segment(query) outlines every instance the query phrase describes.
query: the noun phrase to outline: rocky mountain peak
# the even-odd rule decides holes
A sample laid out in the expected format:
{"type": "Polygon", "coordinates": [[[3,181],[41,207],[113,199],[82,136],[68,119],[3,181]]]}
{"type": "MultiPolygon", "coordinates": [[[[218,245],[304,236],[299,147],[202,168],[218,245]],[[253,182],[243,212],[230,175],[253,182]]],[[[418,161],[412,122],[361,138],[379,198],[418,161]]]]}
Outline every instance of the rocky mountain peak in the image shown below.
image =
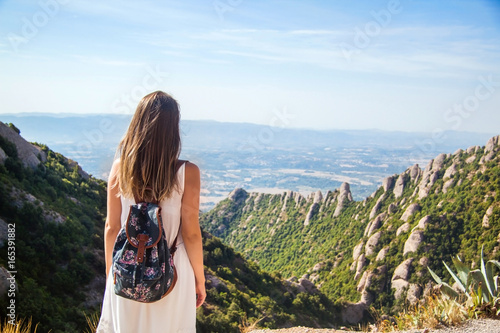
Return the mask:
{"type": "MultiPolygon", "coordinates": [[[[47,158],[46,153],[40,148],[28,142],[19,134],[14,130],[2,122],[0,122],[0,135],[15,145],[18,153],[19,158],[26,167],[36,168],[41,162],[45,162],[47,158]]],[[[6,156],[5,151],[0,152],[0,161],[5,160],[6,156]]]]}
{"type": "Polygon", "coordinates": [[[340,193],[337,200],[337,204],[333,217],[338,217],[340,214],[346,202],[352,201],[353,200],[351,192],[349,183],[345,182],[340,186],[339,191],[340,193]]]}
{"type": "Polygon", "coordinates": [[[485,147],[485,152],[488,152],[497,151],[500,145],[500,135],[497,136],[493,137],[487,142],[487,143],[485,147]]]}
{"type": "Polygon", "coordinates": [[[236,203],[240,203],[246,199],[248,195],[248,194],[244,189],[240,188],[236,188],[228,195],[228,199],[236,203]]]}

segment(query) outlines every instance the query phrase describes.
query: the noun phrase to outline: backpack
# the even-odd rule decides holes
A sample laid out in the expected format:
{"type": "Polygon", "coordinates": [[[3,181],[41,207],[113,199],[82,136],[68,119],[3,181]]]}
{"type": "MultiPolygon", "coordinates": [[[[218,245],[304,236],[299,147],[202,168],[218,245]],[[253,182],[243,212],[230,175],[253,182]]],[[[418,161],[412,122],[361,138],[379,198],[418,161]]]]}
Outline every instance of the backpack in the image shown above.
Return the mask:
{"type": "MultiPolygon", "coordinates": [[[[127,221],[118,234],[113,248],[113,260],[114,290],[117,295],[140,302],[149,303],[157,301],[169,294],[173,289],[177,280],[177,274],[173,259],[176,249],[177,238],[180,231],[180,227],[171,247],[168,246],[161,216],[161,208],[158,202],[144,202],[134,198],[136,203],[130,206],[127,221]]],[[[177,170],[185,161],[177,165],[177,170]]]]}

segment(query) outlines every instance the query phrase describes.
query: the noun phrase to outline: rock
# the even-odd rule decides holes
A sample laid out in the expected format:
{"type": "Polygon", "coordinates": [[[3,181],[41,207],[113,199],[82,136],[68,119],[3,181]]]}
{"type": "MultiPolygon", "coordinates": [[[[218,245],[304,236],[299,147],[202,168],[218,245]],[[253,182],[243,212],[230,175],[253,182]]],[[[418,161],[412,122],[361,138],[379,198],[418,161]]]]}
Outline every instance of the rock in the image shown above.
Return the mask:
{"type": "Polygon", "coordinates": [[[404,280],[408,280],[410,271],[411,265],[414,260],[414,258],[408,258],[399,265],[396,268],[393,274],[393,276],[391,280],[392,281],[400,279],[404,280]]]}
{"type": "Polygon", "coordinates": [[[383,261],[389,250],[389,246],[382,248],[377,255],[375,261],[383,261]]]}
{"type": "Polygon", "coordinates": [[[384,189],[385,193],[386,192],[393,186],[394,182],[394,177],[392,176],[385,178],[382,185],[384,189]]]}
{"type": "Polygon", "coordinates": [[[355,280],[359,279],[361,275],[361,273],[363,269],[366,265],[366,261],[365,254],[361,254],[358,259],[357,262],[356,269],[356,273],[354,279],[355,280]]]}
{"type": "Polygon", "coordinates": [[[315,283],[320,277],[319,275],[320,274],[314,273],[312,274],[311,274],[310,278],[309,278],[311,282],[315,283]]]}
{"type": "Polygon", "coordinates": [[[17,284],[10,273],[9,272],[5,267],[0,267],[0,297],[4,298],[3,296],[7,293],[11,286],[11,282],[14,282],[14,285],[16,290],[18,289],[17,284]]]}
{"type": "Polygon", "coordinates": [[[441,153],[433,160],[432,165],[432,170],[434,173],[441,170],[443,166],[445,160],[447,156],[446,155],[446,154],[441,153]]]}
{"type": "Polygon", "coordinates": [[[323,262],[319,263],[315,264],[315,265],[312,270],[314,272],[320,271],[325,265],[325,264],[326,263],[323,262]]]}
{"type": "Polygon", "coordinates": [[[342,209],[343,209],[345,201],[351,201],[353,200],[352,195],[350,191],[350,187],[348,183],[344,182],[341,186],[339,190],[340,190],[340,194],[338,195],[337,204],[333,217],[338,217],[340,214],[342,209]]]}
{"type": "Polygon", "coordinates": [[[496,153],[492,151],[482,157],[480,163],[481,164],[487,163],[495,158],[496,154],[496,153]]]}
{"type": "Polygon", "coordinates": [[[468,164],[469,164],[473,162],[474,162],[475,158],[476,160],[476,155],[473,155],[469,157],[464,161],[468,164]]]}
{"type": "Polygon", "coordinates": [[[431,219],[430,215],[427,215],[421,219],[420,220],[418,223],[417,228],[424,230],[426,226],[430,223],[431,219]]]}
{"type": "Polygon", "coordinates": [[[412,232],[409,237],[405,243],[403,252],[403,256],[411,252],[416,252],[418,247],[420,244],[424,239],[424,232],[423,230],[419,230],[417,229],[412,232]]]}
{"type": "MultiPolygon", "coordinates": [[[[331,193],[333,193],[329,190],[327,190],[327,191],[323,198],[323,203],[326,203],[328,199],[329,198],[331,193]]],[[[329,205],[329,202],[328,203],[329,205]]]]}
{"type": "Polygon", "coordinates": [[[482,227],[484,228],[488,228],[490,227],[489,218],[493,213],[493,205],[490,205],[485,214],[483,217],[482,223],[482,227]]]}
{"type": "Polygon", "coordinates": [[[364,235],[365,237],[369,237],[373,232],[379,228],[380,228],[382,220],[386,217],[386,214],[384,213],[380,213],[375,219],[369,223],[365,229],[364,235]]]}
{"type": "Polygon", "coordinates": [[[467,153],[470,154],[475,152],[476,151],[476,147],[478,146],[472,146],[467,149],[466,150],[467,153]]]}
{"type": "Polygon", "coordinates": [[[428,266],[429,259],[426,257],[421,257],[419,260],[419,264],[424,267],[424,268],[428,266]]]}
{"type": "Polygon", "coordinates": [[[456,164],[454,163],[449,167],[447,168],[443,177],[443,180],[447,178],[451,178],[456,174],[457,170],[456,164]]]}
{"type": "Polygon", "coordinates": [[[300,204],[300,202],[305,198],[298,192],[294,192],[293,197],[296,204],[295,207],[296,209],[300,204]]]}
{"type": "Polygon", "coordinates": [[[207,287],[210,288],[214,288],[218,289],[221,287],[225,289],[227,289],[227,285],[221,280],[216,276],[215,276],[208,274],[206,276],[207,283],[207,287]]]}
{"type": "Polygon", "coordinates": [[[304,226],[308,226],[310,222],[310,221],[314,215],[315,211],[319,206],[319,203],[316,203],[316,202],[312,204],[306,216],[306,218],[304,222],[304,226]]]}
{"type": "Polygon", "coordinates": [[[409,217],[413,215],[415,212],[420,211],[421,208],[419,204],[417,203],[411,203],[405,211],[400,219],[406,222],[408,221],[409,217]]]}
{"type": "Polygon", "coordinates": [[[410,177],[411,181],[416,182],[417,182],[420,176],[422,171],[418,165],[417,163],[410,168],[410,177]]]}
{"type": "MultiPolygon", "coordinates": [[[[375,298],[375,297],[372,292],[368,291],[366,288],[361,291],[361,297],[359,302],[365,304],[369,305],[372,304],[375,298]]],[[[371,282],[369,283],[367,283],[367,285],[371,284],[371,282]]]]}
{"type": "Polygon", "coordinates": [[[396,289],[395,294],[395,299],[400,299],[405,288],[407,288],[409,284],[408,281],[411,265],[414,259],[415,258],[409,258],[400,264],[395,270],[393,276],[391,280],[391,288],[396,289]]]}
{"type": "Polygon", "coordinates": [[[398,236],[409,231],[410,229],[410,224],[407,222],[405,223],[398,228],[396,232],[396,236],[398,236]]]}
{"type": "Polygon", "coordinates": [[[423,174],[422,179],[418,187],[418,198],[421,199],[427,197],[430,191],[430,189],[434,184],[437,179],[437,173],[441,168],[443,164],[444,160],[446,156],[445,154],[439,154],[435,159],[430,161],[426,167],[423,174]]]}
{"type": "MultiPolygon", "coordinates": [[[[231,192],[228,197],[228,199],[238,204],[243,203],[247,197],[248,195],[248,194],[244,189],[240,188],[237,188],[231,192]]],[[[260,200],[262,198],[259,198],[259,202],[260,200]]]]}
{"type": "Polygon", "coordinates": [[[11,204],[18,208],[22,208],[25,204],[25,203],[29,203],[36,207],[37,206],[42,208],[42,215],[45,220],[50,222],[61,223],[66,221],[66,217],[63,216],[57,212],[44,207],[44,202],[39,199],[33,195],[27,192],[18,189],[12,186],[10,194],[11,198],[11,204]]]}
{"type": "Polygon", "coordinates": [[[394,298],[397,300],[401,298],[403,295],[404,290],[409,287],[409,282],[405,280],[399,279],[395,280],[394,279],[391,283],[391,287],[392,289],[396,289],[394,294],[394,298]]]}
{"type": "Polygon", "coordinates": [[[88,180],[90,179],[90,175],[82,169],[80,165],[75,161],[70,159],[68,159],[68,166],[73,169],[76,167],[77,168],[77,172],[83,179],[88,180]]]}
{"type": "Polygon", "coordinates": [[[499,145],[500,137],[500,135],[497,136],[493,137],[487,142],[487,143],[485,147],[485,153],[489,152],[493,152],[496,151],[499,145]]]}
{"type": "Polygon", "coordinates": [[[362,320],[366,314],[365,311],[369,305],[373,303],[375,297],[372,293],[382,290],[386,280],[382,277],[385,277],[387,273],[387,267],[385,264],[370,271],[365,271],[362,276],[357,286],[357,290],[361,293],[360,301],[356,303],[348,303],[343,309],[341,313],[342,315],[342,320],[346,323],[354,324],[362,320]],[[372,284],[378,280],[378,285],[374,285],[372,284]]]}
{"type": "Polygon", "coordinates": [[[4,149],[0,148],[0,164],[4,164],[4,163],[8,156],[6,154],[3,150],[4,149]]]}
{"type": "Polygon", "coordinates": [[[260,192],[260,194],[259,192],[255,198],[254,202],[254,206],[258,206],[260,202],[264,196],[264,193],[260,192]]]}
{"type": "Polygon", "coordinates": [[[299,285],[299,290],[302,292],[306,292],[312,294],[318,293],[318,289],[316,287],[308,278],[303,277],[301,278],[300,278],[298,283],[299,285]]]}
{"type": "Polygon", "coordinates": [[[337,266],[343,261],[344,257],[344,252],[342,252],[338,254],[335,258],[335,260],[333,264],[333,268],[339,267],[337,266]]]}
{"type": "Polygon", "coordinates": [[[380,209],[381,205],[382,207],[382,202],[385,198],[385,193],[383,193],[378,199],[376,203],[372,209],[369,216],[369,219],[373,219],[376,215],[380,209]]]}
{"type": "Polygon", "coordinates": [[[392,214],[396,211],[397,207],[397,205],[393,203],[391,203],[388,207],[387,212],[389,213],[387,214],[392,214]]]}
{"type": "Polygon", "coordinates": [[[42,162],[45,162],[47,158],[46,153],[40,148],[28,142],[24,139],[15,131],[0,121],[0,135],[15,145],[17,149],[18,155],[24,166],[28,167],[35,168],[42,162]]]}
{"type": "Polygon", "coordinates": [[[400,174],[398,178],[394,187],[393,193],[394,193],[396,199],[402,196],[404,190],[405,184],[404,174],[400,174]]]}
{"type": "Polygon", "coordinates": [[[443,193],[447,193],[448,189],[453,185],[454,181],[454,179],[450,179],[446,181],[443,185],[443,190],[442,188],[443,193]]]}
{"type": "MultiPolygon", "coordinates": [[[[83,302],[83,306],[88,308],[99,307],[102,303],[103,296],[103,292],[106,286],[106,277],[103,275],[95,275],[89,284],[84,287],[84,293],[85,301],[83,302]]],[[[101,251],[100,255],[103,256],[103,254],[101,251]]]]}
{"type": "MultiPolygon", "coordinates": [[[[355,271],[356,269],[357,264],[357,260],[354,260],[350,267],[350,271],[355,271]]],[[[500,235],[499,236],[500,238],[500,235]]]]}
{"type": "Polygon", "coordinates": [[[319,189],[317,192],[316,190],[314,197],[314,201],[312,202],[316,203],[320,203],[322,201],[323,197],[322,193],[319,189]]]}
{"type": "Polygon", "coordinates": [[[364,242],[362,241],[354,247],[353,252],[353,259],[356,260],[357,260],[361,253],[364,245],[364,242]]]}
{"type": "Polygon", "coordinates": [[[0,248],[4,246],[4,242],[8,239],[8,225],[5,221],[0,218],[0,248]]]}
{"type": "Polygon", "coordinates": [[[349,303],[344,306],[341,311],[341,317],[343,322],[350,325],[354,325],[361,322],[365,316],[369,316],[368,309],[368,305],[360,302],[358,303],[349,303]]]}
{"type": "Polygon", "coordinates": [[[459,156],[463,151],[463,150],[459,148],[459,149],[456,150],[453,154],[453,156],[459,156]]]}
{"type": "Polygon", "coordinates": [[[365,287],[366,282],[369,271],[365,271],[360,279],[358,284],[357,286],[357,290],[358,292],[362,292],[362,291],[365,287]]]}
{"type": "Polygon", "coordinates": [[[378,231],[378,232],[372,235],[368,240],[365,247],[365,255],[368,256],[374,254],[374,251],[380,239],[381,235],[381,231],[378,231]]]}
{"type": "Polygon", "coordinates": [[[415,305],[418,301],[421,296],[422,292],[422,287],[416,284],[410,284],[408,288],[407,295],[407,297],[406,298],[410,305],[415,305]]]}

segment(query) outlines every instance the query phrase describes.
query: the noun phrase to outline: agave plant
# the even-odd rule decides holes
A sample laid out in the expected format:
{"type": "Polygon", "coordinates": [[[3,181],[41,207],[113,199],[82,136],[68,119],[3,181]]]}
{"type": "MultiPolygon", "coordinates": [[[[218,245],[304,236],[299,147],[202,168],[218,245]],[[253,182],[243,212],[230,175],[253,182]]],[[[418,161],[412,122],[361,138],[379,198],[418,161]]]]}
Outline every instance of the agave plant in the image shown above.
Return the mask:
{"type": "Polygon", "coordinates": [[[460,292],[459,293],[435,274],[429,267],[428,269],[434,280],[440,285],[441,291],[451,297],[457,299],[461,298],[461,295],[465,295],[469,299],[473,297],[473,296],[482,295],[482,300],[487,303],[500,296],[500,293],[498,279],[499,279],[498,275],[493,276],[493,270],[495,266],[500,269],[500,262],[495,260],[489,260],[485,265],[484,258],[484,245],[481,250],[481,265],[480,269],[470,270],[461,260],[458,256],[452,260],[457,272],[453,272],[451,268],[444,262],[443,262],[446,268],[453,278],[457,285],[460,292]]]}

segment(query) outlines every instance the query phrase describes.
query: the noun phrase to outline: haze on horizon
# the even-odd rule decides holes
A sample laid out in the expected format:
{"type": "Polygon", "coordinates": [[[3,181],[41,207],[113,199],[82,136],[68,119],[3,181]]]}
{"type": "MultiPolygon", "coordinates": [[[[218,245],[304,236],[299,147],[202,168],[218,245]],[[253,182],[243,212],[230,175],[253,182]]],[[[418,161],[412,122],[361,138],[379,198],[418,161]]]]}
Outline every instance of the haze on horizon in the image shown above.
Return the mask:
{"type": "Polygon", "coordinates": [[[498,133],[500,96],[500,2],[492,0],[466,1],[413,1],[409,0],[330,2],[216,0],[212,1],[123,1],[89,2],[81,0],[52,0],[30,1],[7,0],[0,2],[0,73],[0,114],[25,112],[99,114],[130,114],[144,93],[159,89],[169,92],[180,102],[183,119],[254,123],[281,127],[321,129],[376,129],[427,132],[449,130],[498,133]]]}

